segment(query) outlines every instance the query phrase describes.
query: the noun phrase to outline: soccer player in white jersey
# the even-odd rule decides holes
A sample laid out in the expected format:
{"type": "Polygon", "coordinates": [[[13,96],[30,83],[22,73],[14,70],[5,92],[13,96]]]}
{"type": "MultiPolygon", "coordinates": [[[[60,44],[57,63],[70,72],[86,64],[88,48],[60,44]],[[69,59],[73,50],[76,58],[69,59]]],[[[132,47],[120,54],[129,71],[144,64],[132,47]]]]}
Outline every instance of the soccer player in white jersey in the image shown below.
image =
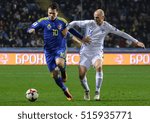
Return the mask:
{"type": "Polygon", "coordinates": [[[139,47],[145,47],[143,43],[141,42],[140,42],[131,36],[126,33],[119,30],[104,20],[104,11],[101,9],[99,9],[94,12],[94,20],[73,21],[69,24],[68,28],[73,28],[74,26],[78,26],[85,29],[85,36],[89,36],[91,40],[91,43],[89,44],[82,44],[82,46],[80,50],[80,54],[79,73],[79,78],[84,89],[85,90],[84,97],[85,100],[90,100],[90,89],[87,80],[86,74],[91,65],[93,65],[96,71],[96,84],[94,100],[100,100],[100,91],[103,79],[103,72],[102,68],[103,62],[103,52],[104,40],[106,36],[108,33],[112,33],[120,36],[130,41],[135,45],[139,47]]]}

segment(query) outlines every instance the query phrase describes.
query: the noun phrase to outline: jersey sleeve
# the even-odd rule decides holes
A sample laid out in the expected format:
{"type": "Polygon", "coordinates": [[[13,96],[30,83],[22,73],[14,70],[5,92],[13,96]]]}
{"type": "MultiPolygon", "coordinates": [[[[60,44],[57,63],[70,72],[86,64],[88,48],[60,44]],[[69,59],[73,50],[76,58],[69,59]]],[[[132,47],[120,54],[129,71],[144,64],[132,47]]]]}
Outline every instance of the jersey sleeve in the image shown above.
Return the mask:
{"type": "Polygon", "coordinates": [[[62,25],[61,24],[62,28],[62,32],[65,28],[66,30],[66,28],[68,25],[68,23],[66,19],[59,17],[58,16],[58,20],[60,20],[62,25]]]}
{"type": "Polygon", "coordinates": [[[38,29],[43,28],[43,20],[39,19],[39,20],[33,23],[30,28],[38,29]]]}
{"type": "Polygon", "coordinates": [[[68,27],[68,22],[66,21],[64,21],[63,29],[66,29],[67,25],[68,27]]]}
{"type": "Polygon", "coordinates": [[[73,22],[69,23],[68,28],[74,28],[72,27],[77,26],[81,28],[85,28],[88,23],[89,25],[90,21],[91,20],[86,20],[82,21],[71,21],[73,22]]]}
{"type": "Polygon", "coordinates": [[[139,41],[128,34],[122,31],[121,31],[115,27],[110,24],[107,23],[107,28],[109,33],[112,33],[122,37],[128,40],[128,41],[137,42],[139,41]]]}

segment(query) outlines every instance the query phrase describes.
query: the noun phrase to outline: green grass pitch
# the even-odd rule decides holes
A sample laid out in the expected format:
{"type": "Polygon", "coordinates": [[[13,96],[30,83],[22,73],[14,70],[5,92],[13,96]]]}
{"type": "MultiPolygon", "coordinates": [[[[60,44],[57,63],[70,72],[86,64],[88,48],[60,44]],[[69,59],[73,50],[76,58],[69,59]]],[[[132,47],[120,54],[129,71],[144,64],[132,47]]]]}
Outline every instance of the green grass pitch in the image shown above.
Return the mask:
{"type": "Polygon", "coordinates": [[[87,76],[91,91],[91,101],[83,101],[83,90],[80,84],[78,77],[78,66],[67,66],[68,80],[66,84],[69,88],[74,98],[74,101],[67,101],[62,91],[56,85],[48,71],[47,66],[0,66],[0,106],[150,106],[150,66],[103,66],[104,72],[104,80],[102,85],[101,94],[101,101],[95,101],[93,100],[95,88],[95,72],[93,68],[89,69],[87,76]],[[29,102],[25,97],[25,93],[28,88],[33,88],[37,89],[39,93],[39,99],[35,102],[29,102]]]}

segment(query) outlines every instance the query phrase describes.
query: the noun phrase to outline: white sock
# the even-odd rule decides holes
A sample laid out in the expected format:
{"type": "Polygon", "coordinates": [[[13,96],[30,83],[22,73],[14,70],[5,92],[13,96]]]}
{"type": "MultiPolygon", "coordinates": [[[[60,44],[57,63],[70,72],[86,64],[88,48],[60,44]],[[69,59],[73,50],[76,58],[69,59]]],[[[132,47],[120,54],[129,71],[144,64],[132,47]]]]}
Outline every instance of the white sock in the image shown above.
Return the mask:
{"type": "Polygon", "coordinates": [[[100,93],[100,91],[103,79],[103,72],[102,71],[100,72],[96,72],[96,87],[95,91],[100,93]]]}
{"type": "Polygon", "coordinates": [[[80,80],[81,82],[82,87],[86,90],[84,91],[90,91],[87,80],[87,79],[86,75],[83,80],[80,80]]]}

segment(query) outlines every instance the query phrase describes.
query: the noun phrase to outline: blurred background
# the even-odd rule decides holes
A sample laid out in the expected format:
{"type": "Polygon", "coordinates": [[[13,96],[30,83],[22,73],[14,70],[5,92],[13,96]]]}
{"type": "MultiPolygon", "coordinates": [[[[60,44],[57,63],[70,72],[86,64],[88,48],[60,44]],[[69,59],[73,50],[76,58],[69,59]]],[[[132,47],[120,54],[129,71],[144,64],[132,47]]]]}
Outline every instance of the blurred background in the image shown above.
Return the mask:
{"type": "MultiPolygon", "coordinates": [[[[36,21],[40,18],[47,16],[47,8],[50,3],[55,1],[60,5],[60,9],[59,16],[63,17],[69,22],[74,20],[78,20],[93,19],[93,13],[96,9],[100,8],[104,10],[106,16],[105,20],[119,29],[126,32],[145,44],[148,49],[150,46],[150,4],[149,0],[92,0],[94,1],[88,0],[0,0],[0,46],[1,48],[14,47],[12,48],[21,47],[25,48],[30,47],[39,47],[39,48],[43,46],[43,38],[42,31],[37,31],[36,35],[27,35],[27,29],[32,23],[36,21]]],[[[128,42],[128,41],[118,36],[110,34],[105,38],[105,48],[127,48],[131,47],[128,42]]],[[[74,48],[74,45],[68,40],[68,46],[70,50],[74,48]]]]}

